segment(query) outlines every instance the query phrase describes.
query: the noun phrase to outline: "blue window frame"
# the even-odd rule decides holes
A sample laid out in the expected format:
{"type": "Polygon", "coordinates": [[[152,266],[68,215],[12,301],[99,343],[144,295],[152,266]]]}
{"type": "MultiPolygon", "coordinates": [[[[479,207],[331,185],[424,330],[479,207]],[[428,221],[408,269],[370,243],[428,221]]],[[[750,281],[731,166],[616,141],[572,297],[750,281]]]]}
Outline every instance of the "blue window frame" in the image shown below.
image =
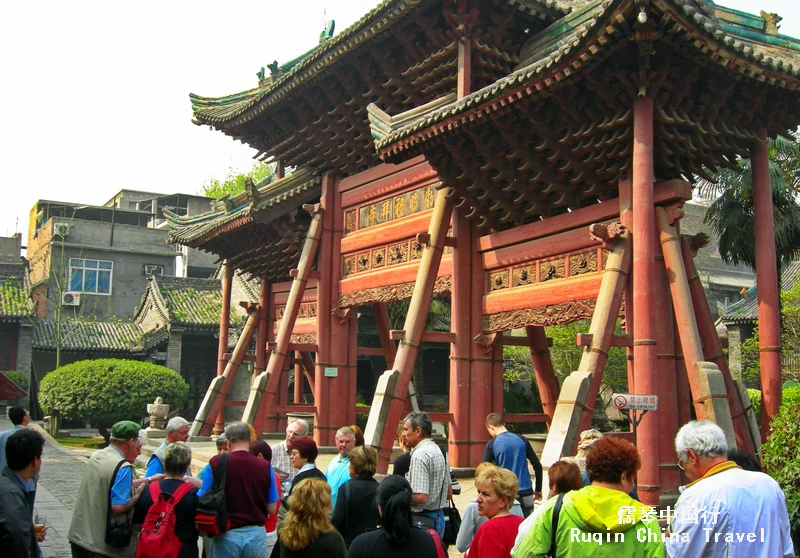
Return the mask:
{"type": "Polygon", "coordinates": [[[113,262],[98,260],[70,258],[70,291],[75,292],[90,293],[104,295],[110,295],[113,270],[113,262]]]}

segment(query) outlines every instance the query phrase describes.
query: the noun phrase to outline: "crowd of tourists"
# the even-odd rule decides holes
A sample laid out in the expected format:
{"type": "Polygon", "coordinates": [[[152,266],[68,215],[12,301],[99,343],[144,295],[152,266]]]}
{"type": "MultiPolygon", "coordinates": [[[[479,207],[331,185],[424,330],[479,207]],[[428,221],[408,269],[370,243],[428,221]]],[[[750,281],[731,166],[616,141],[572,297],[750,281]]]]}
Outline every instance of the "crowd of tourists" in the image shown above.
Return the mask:
{"type": "MultiPolygon", "coordinates": [[[[709,421],[692,421],[680,429],[674,442],[679,466],[689,480],[674,506],[656,510],[637,501],[636,478],[641,462],[637,449],[623,438],[586,430],[581,436],[578,456],[554,462],[548,469],[548,500],[542,501],[543,470],[527,439],[507,430],[500,416],[491,413],[485,421],[491,437],[475,475],[476,498],[463,509],[463,519],[453,510],[451,473],[446,453],[432,440],[433,423],[425,413],[413,412],[404,419],[399,435],[403,452],[395,461],[394,473],[377,482],[378,452],[365,444],[358,426],[342,426],[335,435],[337,453],[324,472],[315,466],[319,452],[302,419],[288,423],[285,440],[271,446],[259,438],[245,422],[230,423],[216,441],[217,453],[195,478],[191,474],[192,449],[187,445],[189,423],[177,416],[167,424],[166,438],[149,459],[144,475],[139,476],[133,465],[145,441],[138,423],[124,420],[113,425],[108,446],[89,457],[76,499],[68,535],[72,557],[161,557],[260,558],[385,557],[444,558],[449,543],[471,558],[574,557],[794,557],[785,498],[777,483],[761,471],[756,457],[739,451],[729,452],[723,430],[709,421]]],[[[15,427],[0,434],[0,555],[15,557],[42,557],[38,544],[47,538],[47,527],[37,528],[32,518],[36,483],[43,458],[44,438],[38,431],[25,427],[30,419],[24,409],[12,408],[8,415],[15,427]]]]}

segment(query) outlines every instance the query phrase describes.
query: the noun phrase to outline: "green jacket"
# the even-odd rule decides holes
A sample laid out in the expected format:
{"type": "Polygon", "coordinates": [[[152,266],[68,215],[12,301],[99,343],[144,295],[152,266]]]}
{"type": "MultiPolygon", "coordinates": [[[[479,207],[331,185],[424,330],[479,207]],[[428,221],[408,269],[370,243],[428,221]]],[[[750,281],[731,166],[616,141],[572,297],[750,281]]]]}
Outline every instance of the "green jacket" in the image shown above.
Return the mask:
{"type": "MultiPolygon", "coordinates": [[[[556,540],[556,558],[588,557],[639,558],[665,558],[665,553],[661,531],[656,518],[645,518],[645,510],[649,509],[620,491],[594,486],[587,486],[580,490],[571,492],[564,496],[559,518],[556,540]]],[[[530,558],[545,557],[551,548],[552,515],[557,497],[547,501],[538,517],[513,554],[514,558],[530,558]]]]}

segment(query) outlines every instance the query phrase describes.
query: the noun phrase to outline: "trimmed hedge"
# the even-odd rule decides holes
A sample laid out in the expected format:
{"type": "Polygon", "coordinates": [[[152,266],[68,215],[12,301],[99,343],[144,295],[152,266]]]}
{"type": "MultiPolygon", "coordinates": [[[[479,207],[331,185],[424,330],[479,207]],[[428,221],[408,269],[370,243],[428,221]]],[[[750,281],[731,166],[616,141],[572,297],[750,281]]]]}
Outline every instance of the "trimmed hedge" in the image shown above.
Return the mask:
{"type": "Polygon", "coordinates": [[[795,392],[795,388],[784,391],[784,400],[779,413],[772,423],[772,433],[762,447],[762,461],[765,471],[776,480],[784,492],[795,549],[800,545],[800,423],[797,419],[800,414],[800,390],[787,396],[787,392],[795,392]]]}
{"type": "Polygon", "coordinates": [[[761,398],[761,391],[757,389],[747,388],[747,393],[752,405],[756,419],[760,424],[761,398]]]}
{"type": "Polygon", "coordinates": [[[180,409],[188,398],[189,386],[180,375],[165,367],[145,362],[117,359],[98,359],[81,361],[63,366],[48,374],[42,379],[39,395],[39,402],[44,412],[67,419],[97,422],[98,426],[109,425],[120,420],[138,420],[147,415],[146,406],[160,396],[174,410],[180,409]]]}

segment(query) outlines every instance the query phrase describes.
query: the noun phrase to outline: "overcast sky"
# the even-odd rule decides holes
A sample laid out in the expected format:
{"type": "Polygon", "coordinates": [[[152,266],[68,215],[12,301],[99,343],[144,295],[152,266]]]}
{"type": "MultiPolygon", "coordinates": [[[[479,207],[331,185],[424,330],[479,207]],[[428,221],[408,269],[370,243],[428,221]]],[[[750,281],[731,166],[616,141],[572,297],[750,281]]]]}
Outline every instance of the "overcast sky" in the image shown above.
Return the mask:
{"type": "MultiPolygon", "coordinates": [[[[101,205],[122,188],[169,193],[198,193],[203,183],[213,177],[223,179],[230,168],[249,170],[255,151],[218,132],[192,125],[189,92],[205,96],[224,96],[257,86],[257,70],[275,60],[283,63],[314,46],[327,18],[335,19],[337,34],[378,4],[378,0],[315,0],[275,1],[143,0],[135,3],[103,0],[5,2],[0,27],[0,105],[4,114],[0,123],[0,237],[22,231],[25,243],[29,210],[38,198],[101,205]]],[[[745,11],[763,9],[783,15],[782,33],[800,38],[800,3],[793,0],[726,0],[720,3],[745,11]]]]}

